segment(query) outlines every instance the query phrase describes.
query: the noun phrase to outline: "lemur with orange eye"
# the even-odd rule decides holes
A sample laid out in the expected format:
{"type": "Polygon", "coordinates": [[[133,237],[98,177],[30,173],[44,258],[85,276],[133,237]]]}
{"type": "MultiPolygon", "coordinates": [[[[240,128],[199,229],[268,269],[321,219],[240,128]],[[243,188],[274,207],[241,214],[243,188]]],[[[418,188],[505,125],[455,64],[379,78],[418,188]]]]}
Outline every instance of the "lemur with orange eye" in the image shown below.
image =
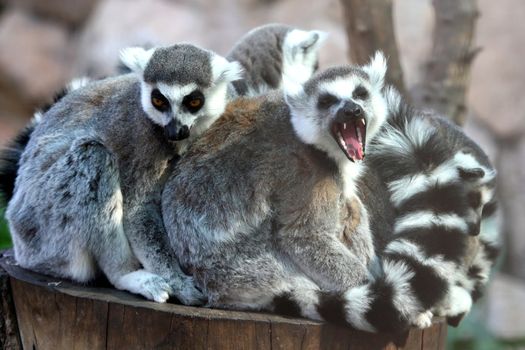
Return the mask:
{"type": "MultiPolygon", "coordinates": [[[[167,247],[160,209],[160,195],[166,175],[180,153],[221,115],[228,101],[237,95],[230,82],[250,76],[249,72],[244,76],[235,56],[249,57],[234,49],[228,59],[190,44],[148,49],[130,48],[123,51],[121,59],[132,73],[73,87],[22,134],[16,145],[0,156],[0,190],[8,201],[7,215],[13,240],[16,260],[22,267],[80,282],[90,281],[101,271],[116,288],[140,294],[149,299],[164,303],[172,295],[185,304],[199,304],[204,296],[194,287],[193,280],[181,271],[176,257],[167,247]]],[[[317,57],[319,34],[277,25],[267,27],[261,34],[270,29],[283,37],[277,43],[284,54],[290,51],[300,52],[281,72],[284,77],[291,64],[311,66],[307,71],[313,72],[316,59],[303,60],[307,56],[317,57]],[[293,42],[284,39],[293,34],[293,42]]]]}

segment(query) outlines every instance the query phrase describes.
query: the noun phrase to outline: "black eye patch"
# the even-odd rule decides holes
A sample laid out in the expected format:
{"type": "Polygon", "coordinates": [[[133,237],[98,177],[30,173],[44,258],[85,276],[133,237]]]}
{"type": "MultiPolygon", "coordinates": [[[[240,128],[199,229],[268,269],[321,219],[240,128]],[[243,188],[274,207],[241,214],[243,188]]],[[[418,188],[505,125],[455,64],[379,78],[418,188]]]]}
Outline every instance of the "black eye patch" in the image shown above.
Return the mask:
{"type": "Polygon", "coordinates": [[[197,112],[204,106],[205,100],[204,94],[200,91],[199,90],[195,90],[183,98],[182,105],[191,113],[195,113],[197,112]]]}
{"type": "Polygon", "coordinates": [[[328,109],[339,101],[339,99],[335,96],[331,94],[327,93],[324,93],[319,96],[317,104],[318,109],[328,109]]]}
{"type": "Polygon", "coordinates": [[[168,111],[171,107],[169,102],[165,96],[157,89],[156,88],[152,90],[151,97],[151,102],[154,107],[158,110],[162,112],[164,112],[168,111]]]}
{"type": "Polygon", "coordinates": [[[364,87],[360,85],[353,91],[352,97],[355,99],[359,99],[363,100],[368,98],[369,94],[368,90],[364,87]]]}

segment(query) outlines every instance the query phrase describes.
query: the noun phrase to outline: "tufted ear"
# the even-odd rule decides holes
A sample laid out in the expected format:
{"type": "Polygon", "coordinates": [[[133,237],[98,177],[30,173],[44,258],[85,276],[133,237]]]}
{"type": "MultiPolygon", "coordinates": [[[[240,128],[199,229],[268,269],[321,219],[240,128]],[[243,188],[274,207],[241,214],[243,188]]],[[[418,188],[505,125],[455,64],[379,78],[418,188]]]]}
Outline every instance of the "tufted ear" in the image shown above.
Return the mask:
{"type": "Polygon", "coordinates": [[[458,167],[458,171],[459,175],[463,180],[470,181],[474,181],[482,178],[485,176],[485,172],[482,168],[476,167],[478,168],[470,168],[458,167]]]}
{"type": "Polygon", "coordinates": [[[144,48],[140,47],[129,47],[121,50],[120,55],[120,59],[122,63],[132,71],[136,73],[142,73],[154,52],[154,49],[145,50],[144,48]]]}
{"type": "Polygon", "coordinates": [[[328,35],[327,33],[319,30],[306,31],[295,29],[290,32],[286,37],[284,45],[284,50],[288,49],[292,52],[295,52],[298,48],[305,55],[312,53],[316,54],[318,50],[326,39],[328,35]]]}
{"type": "Polygon", "coordinates": [[[384,84],[385,77],[387,69],[387,61],[384,55],[381,51],[376,51],[374,56],[367,65],[363,66],[362,68],[369,76],[370,81],[373,87],[378,90],[381,90],[384,84]]]}
{"type": "Polygon", "coordinates": [[[236,61],[230,62],[225,58],[218,55],[214,55],[211,62],[212,69],[213,79],[214,84],[228,83],[234,81],[242,79],[244,71],[240,63],[236,61]]]}

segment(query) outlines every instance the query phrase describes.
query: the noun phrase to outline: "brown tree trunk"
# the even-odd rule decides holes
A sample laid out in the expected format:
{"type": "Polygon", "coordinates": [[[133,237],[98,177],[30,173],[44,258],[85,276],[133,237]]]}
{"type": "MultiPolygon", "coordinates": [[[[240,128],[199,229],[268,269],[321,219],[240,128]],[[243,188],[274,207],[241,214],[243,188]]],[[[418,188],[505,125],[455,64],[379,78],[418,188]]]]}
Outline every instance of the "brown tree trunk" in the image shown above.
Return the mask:
{"type": "Polygon", "coordinates": [[[356,64],[362,64],[366,63],[376,50],[382,50],[388,59],[387,82],[394,85],[401,93],[405,94],[405,88],[402,69],[400,63],[393,23],[392,8],[392,0],[341,0],[346,18],[345,23],[349,44],[351,61],[356,64]]]}
{"type": "Polygon", "coordinates": [[[450,118],[460,126],[464,123],[467,111],[466,102],[466,94],[469,82],[471,63],[480,49],[473,47],[473,41],[476,25],[476,21],[479,15],[476,0],[434,0],[433,4],[435,11],[435,26],[433,36],[433,46],[431,54],[425,66],[424,79],[419,90],[420,95],[417,99],[421,106],[431,108],[450,118]]]}

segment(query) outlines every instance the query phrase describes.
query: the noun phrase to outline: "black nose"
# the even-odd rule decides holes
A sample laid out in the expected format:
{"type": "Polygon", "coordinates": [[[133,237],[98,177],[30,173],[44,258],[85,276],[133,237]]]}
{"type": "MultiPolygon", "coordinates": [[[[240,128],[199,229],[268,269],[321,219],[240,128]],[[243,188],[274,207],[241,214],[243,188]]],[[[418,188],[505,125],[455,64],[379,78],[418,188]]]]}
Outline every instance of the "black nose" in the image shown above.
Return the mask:
{"type": "Polygon", "coordinates": [[[181,125],[179,121],[173,120],[164,127],[164,132],[167,139],[171,141],[179,141],[188,138],[190,134],[189,127],[185,125],[181,125]]]}
{"type": "Polygon", "coordinates": [[[363,111],[361,107],[357,104],[351,101],[348,101],[337,111],[336,116],[336,121],[339,122],[346,122],[358,117],[360,117],[363,115],[363,111]]]}
{"type": "Polygon", "coordinates": [[[184,125],[180,128],[180,129],[178,133],[178,139],[181,140],[188,138],[190,136],[190,132],[188,126],[184,125]]]}

